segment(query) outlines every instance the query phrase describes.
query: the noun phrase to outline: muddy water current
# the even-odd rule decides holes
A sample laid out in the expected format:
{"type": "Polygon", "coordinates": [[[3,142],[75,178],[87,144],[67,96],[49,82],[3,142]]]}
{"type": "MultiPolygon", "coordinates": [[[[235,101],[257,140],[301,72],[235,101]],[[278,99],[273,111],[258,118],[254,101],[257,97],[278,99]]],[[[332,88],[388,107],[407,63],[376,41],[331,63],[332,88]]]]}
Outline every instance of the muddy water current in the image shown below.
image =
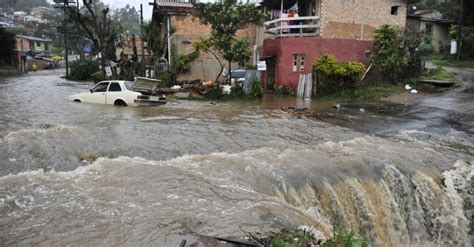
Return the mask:
{"type": "MultiPolygon", "coordinates": [[[[268,95],[261,101],[227,102],[187,101],[173,101],[159,107],[127,108],[68,102],[67,97],[71,94],[88,90],[91,84],[65,81],[59,77],[63,71],[44,71],[16,78],[0,79],[0,245],[9,246],[92,246],[178,246],[182,239],[193,240],[197,235],[220,236],[242,236],[249,232],[266,233],[280,229],[305,226],[322,239],[329,237],[334,226],[338,225],[361,232],[372,246],[472,246],[473,242],[474,119],[471,102],[461,101],[462,111],[452,102],[445,108],[429,107],[429,98],[418,105],[406,106],[391,104],[344,104],[338,112],[330,101],[301,101],[294,98],[268,95]],[[307,107],[317,113],[312,117],[297,117],[280,110],[281,106],[307,107]],[[94,162],[81,161],[81,157],[98,157],[94,162]]],[[[472,100],[472,95],[459,90],[462,99],[472,100]]],[[[458,96],[454,94],[442,94],[439,99],[458,96]]]]}

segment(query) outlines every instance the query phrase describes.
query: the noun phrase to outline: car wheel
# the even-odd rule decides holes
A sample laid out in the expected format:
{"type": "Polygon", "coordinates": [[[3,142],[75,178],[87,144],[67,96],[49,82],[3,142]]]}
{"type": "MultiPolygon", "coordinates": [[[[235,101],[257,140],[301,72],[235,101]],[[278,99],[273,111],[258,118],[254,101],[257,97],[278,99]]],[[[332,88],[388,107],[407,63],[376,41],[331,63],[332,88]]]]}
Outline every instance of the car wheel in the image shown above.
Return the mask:
{"type": "Polygon", "coordinates": [[[127,104],[122,100],[116,100],[114,103],[114,105],[119,106],[127,106],[127,104]]]}

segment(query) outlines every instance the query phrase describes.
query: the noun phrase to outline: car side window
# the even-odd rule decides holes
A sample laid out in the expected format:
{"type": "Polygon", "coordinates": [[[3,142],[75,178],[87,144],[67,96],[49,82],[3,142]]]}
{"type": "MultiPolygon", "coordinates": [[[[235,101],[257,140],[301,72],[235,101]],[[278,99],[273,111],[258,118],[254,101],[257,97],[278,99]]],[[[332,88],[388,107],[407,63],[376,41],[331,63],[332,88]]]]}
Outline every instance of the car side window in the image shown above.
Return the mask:
{"type": "Polygon", "coordinates": [[[119,84],[114,82],[115,83],[111,83],[108,91],[111,92],[120,92],[121,90],[121,88],[119,84]]]}
{"type": "Polygon", "coordinates": [[[106,83],[102,83],[98,84],[95,88],[94,86],[93,92],[106,92],[107,88],[109,83],[108,82],[106,83]]]}

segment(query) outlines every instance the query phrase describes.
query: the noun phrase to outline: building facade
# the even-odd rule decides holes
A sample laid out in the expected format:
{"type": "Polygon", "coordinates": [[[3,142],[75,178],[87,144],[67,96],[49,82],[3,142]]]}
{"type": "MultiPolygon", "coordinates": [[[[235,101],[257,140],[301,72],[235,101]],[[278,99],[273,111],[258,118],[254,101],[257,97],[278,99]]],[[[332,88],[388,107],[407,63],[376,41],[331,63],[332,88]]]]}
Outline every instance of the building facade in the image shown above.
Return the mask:
{"type": "Polygon", "coordinates": [[[380,26],[385,24],[396,25],[404,28],[406,23],[406,2],[401,0],[319,0],[297,1],[285,0],[281,1],[273,0],[267,0],[262,3],[265,10],[270,12],[271,19],[265,23],[263,44],[260,50],[260,60],[266,61],[267,70],[262,72],[262,79],[264,86],[267,90],[272,90],[278,87],[285,86],[291,88],[297,88],[300,74],[312,72],[312,63],[318,58],[326,54],[333,54],[340,62],[355,61],[366,63],[371,52],[373,40],[373,31],[380,26]]]}
{"type": "Polygon", "coordinates": [[[452,20],[444,19],[442,15],[438,11],[432,10],[421,10],[407,16],[407,27],[413,28],[414,30],[419,31],[425,34],[425,40],[423,44],[423,50],[429,52],[439,52],[443,51],[445,47],[449,46],[451,40],[449,36],[449,29],[451,25],[456,23],[452,20]]]}

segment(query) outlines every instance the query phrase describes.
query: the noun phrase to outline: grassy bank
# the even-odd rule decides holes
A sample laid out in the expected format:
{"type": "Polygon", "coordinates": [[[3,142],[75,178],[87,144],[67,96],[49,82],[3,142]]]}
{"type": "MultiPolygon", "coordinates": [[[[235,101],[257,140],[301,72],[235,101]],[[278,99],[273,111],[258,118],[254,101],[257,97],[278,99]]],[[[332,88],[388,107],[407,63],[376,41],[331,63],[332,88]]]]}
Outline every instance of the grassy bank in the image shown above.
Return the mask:
{"type": "Polygon", "coordinates": [[[420,76],[420,79],[435,80],[453,80],[456,78],[456,74],[445,70],[441,67],[438,67],[438,68],[430,70],[420,76]]]}
{"type": "Polygon", "coordinates": [[[474,60],[471,59],[467,60],[462,60],[458,61],[452,60],[448,60],[444,58],[443,54],[435,53],[434,53],[423,56],[423,60],[428,61],[432,61],[435,65],[440,66],[452,67],[465,68],[474,68],[474,60]]]}
{"type": "Polygon", "coordinates": [[[331,100],[361,100],[372,101],[376,100],[396,94],[400,93],[404,90],[402,85],[398,84],[392,84],[384,82],[375,83],[375,84],[360,86],[353,89],[342,89],[335,93],[327,95],[317,96],[315,97],[319,98],[331,100]]]}

